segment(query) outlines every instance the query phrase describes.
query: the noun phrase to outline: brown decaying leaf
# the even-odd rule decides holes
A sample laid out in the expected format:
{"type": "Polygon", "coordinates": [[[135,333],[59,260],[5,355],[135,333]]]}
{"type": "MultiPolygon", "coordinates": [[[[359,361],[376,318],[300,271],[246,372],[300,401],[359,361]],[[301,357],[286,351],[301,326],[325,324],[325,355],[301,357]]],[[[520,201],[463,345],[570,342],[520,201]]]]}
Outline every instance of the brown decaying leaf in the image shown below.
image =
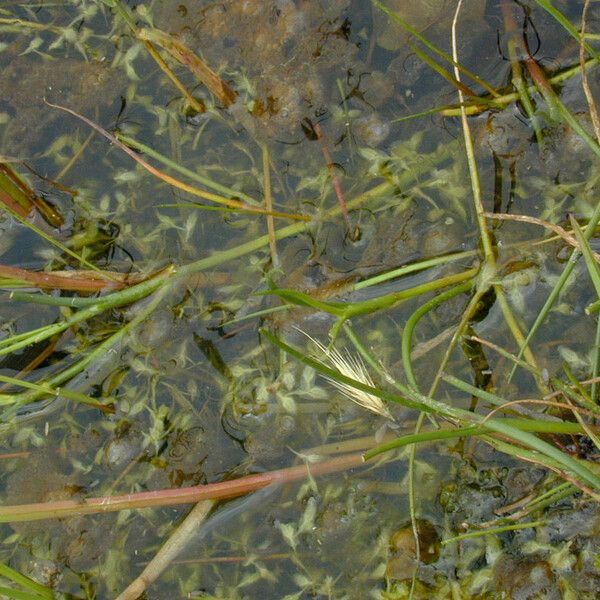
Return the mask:
{"type": "Polygon", "coordinates": [[[235,102],[237,95],[235,91],[226,83],[187,46],[169,34],[158,29],[149,29],[145,28],[140,30],[136,33],[139,39],[153,43],[161,47],[167,52],[176,60],[187,67],[196,77],[203,84],[216,96],[226,109],[235,102]]]}

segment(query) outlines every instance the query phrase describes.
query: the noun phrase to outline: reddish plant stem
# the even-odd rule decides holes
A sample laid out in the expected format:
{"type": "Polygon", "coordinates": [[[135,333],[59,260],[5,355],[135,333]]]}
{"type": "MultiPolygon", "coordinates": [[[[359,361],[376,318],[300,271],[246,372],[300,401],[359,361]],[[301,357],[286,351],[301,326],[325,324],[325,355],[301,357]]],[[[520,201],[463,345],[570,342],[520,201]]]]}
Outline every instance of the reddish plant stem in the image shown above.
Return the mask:
{"type": "Polygon", "coordinates": [[[348,235],[352,238],[352,226],[340,181],[335,170],[335,166],[332,160],[319,123],[314,124],[314,130],[320,143],[322,152],[334,189],[346,226],[348,235]]]}
{"type": "Polygon", "coordinates": [[[519,35],[517,23],[515,19],[513,9],[507,0],[502,0],[500,4],[507,33],[509,33],[513,40],[515,45],[520,51],[524,62],[535,85],[550,105],[552,105],[551,98],[555,95],[552,87],[543,71],[531,54],[526,39],[523,35],[519,35]]]}
{"type": "Polygon", "coordinates": [[[5,506],[0,507],[0,522],[30,521],[79,515],[113,512],[121,510],[195,503],[210,499],[225,499],[240,496],[278,482],[289,482],[302,479],[308,475],[316,476],[339,472],[359,466],[364,463],[362,453],[354,453],[340,456],[317,464],[295,466],[269,472],[251,475],[232,480],[178,489],[170,489],[86,499],[81,501],[73,500],[5,506]]]}
{"type": "MultiPolygon", "coordinates": [[[[101,278],[98,273],[86,271],[84,276],[79,277],[67,275],[60,275],[55,273],[37,272],[0,264],[0,277],[9,279],[13,279],[29,283],[34,286],[40,289],[59,289],[71,291],[92,292],[107,290],[121,289],[132,283],[125,281],[111,281],[101,278]]],[[[114,273],[112,274],[123,279],[124,275],[120,273],[114,273]]]]}
{"type": "MultiPolygon", "coordinates": [[[[19,280],[39,289],[72,291],[86,293],[119,290],[146,280],[147,276],[135,273],[129,274],[112,271],[103,272],[104,276],[110,280],[103,278],[98,272],[87,270],[68,271],[38,272],[0,264],[0,278],[19,280]]],[[[189,275],[185,281],[190,285],[196,287],[204,287],[229,283],[231,279],[227,273],[221,272],[216,272],[209,275],[198,272],[189,275]]],[[[154,273],[150,278],[158,274],[154,273]]]]}
{"type": "Polygon", "coordinates": [[[31,451],[22,451],[20,452],[6,453],[0,454],[0,460],[5,460],[17,458],[27,458],[32,454],[31,451]]]}

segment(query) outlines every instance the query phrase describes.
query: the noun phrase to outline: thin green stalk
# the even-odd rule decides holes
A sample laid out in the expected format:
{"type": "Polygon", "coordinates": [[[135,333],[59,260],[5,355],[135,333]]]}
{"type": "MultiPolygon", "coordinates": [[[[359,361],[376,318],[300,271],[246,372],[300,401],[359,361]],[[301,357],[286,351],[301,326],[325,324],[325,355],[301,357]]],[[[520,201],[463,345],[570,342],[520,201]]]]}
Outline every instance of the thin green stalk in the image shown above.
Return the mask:
{"type": "MultiPolygon", "coordinates": [[[[271,170],[269,149],[267,143],[260,143],[261,148],[263,172],[263,193],[265,205],[265,210],[272,214],[273,208],[273,202],[270,170],[271,170]]],[[[274,219],[271,214],[266,214],[267,232],[269,239],[269,246],[271,261],[272,268],[279,268],[280,264],[276,243],[274,219]]]]}
{"type": "MultiPolygon", "coordinates": [[[[484,214],[480,180],[476,161],[473,141],[466,113],[463,105],[465,101],[463,90],[459,89],[458,93],[461,106],[461,120],[463,136],[469,169],[475,211],[485,258],[486,264],[489,270],[495,273],[495,259],[491,237],[484,214]]],[[[452,40],[454,72],[456,80],[460,81],[460,72],[458,68],[457,42],[456,39],[456,25],[461,2],[459,2],[452,27],[452,40]]]]}
{"type": "Polygon", "coordinates": [[[29,229],[57,249],[73,258],[83,265],[96,272],[100,273],[108,279],[114,281],[114,279],[97,267],[75,252],[35,225],[29,220],[24,218],[5,204],[1,204],[2,208],[25,227],[29,229]]]}
{"type": "MultiPolygon", "coordinates": [[[[600,494],[594,486],[590,486],[575,475],[569,468],[565,468],[564,461],[555,456],[545,453],[541,453],[535,449],[530,449],[525,445],[516,445],[509,442],[505,442],[498,438],[482,437],[498,450],[518,460],[524,460],[531,463],[540,465],[558,474],[564,479],[571,482],[587,494],[597,502],[600,502],[600,494]]],[[[560,455],[566,453],[551,446],[560,455]]],[[[580,461],[581,465],[586,464],[586,461],[580,461]]]]}
{"type": "Polygon", "coordinates": [[[458,295],[469,291],[474,286],[474,280],[470,280],[439,294],[422,305],[412,314],[406,322],[402,334],[401,351],[403,367],[409,384],[413,389],[418,390],[418,385],[415,377],[411,358],[413,333],[416,326],[423,316],[441,304],[458,295]]]}
{"type": "Polygon", "coordinates": [[[9,598],[15,600],[43,600],[44,597],[34,593],[21,591],[11,588],[0,586],[0,594],[4,599],[4,597],[9,598]]]}
{"type": "Polygon", "coordinates": [[[52,327],[52,325],[44,325],[44,326],[18,334],[15,334],[2,340],[0,340],[0,355],[4,353],[1,348],[7,346],[12,346],[12,344],[25,340],[29,340],[25,345],[32,343],[34,343],[39,339],[38,336],[43,335],[49,327],[52,327]]]}
{"type": "Polygon", "coordinates": [[[281,312],[289,311],[292,307],[288,305],[281,305],[279,306],[275,306],[245,314],[222,323],[222,327],[229,327],[233,326],[250,319],[258,318],[274,314],[274,313],[281,312]]]}
{"type": "MultiPolygon", "coordinates": [[[[500,109],[520,99],[519,91],[509,93],[493,99],[477,97],[471,98],[462,106],[441,107],[421,114],[428,114],[441,112],[443,116],[449,117],[460,116],[462,108],[469,115],[480,114],[483,110],[492,109],[500,109]]],[[[554,86],[560,84],[581,72],[581,67],[579,64],[558,73],[549,79],[550,84],[554,86]]],[[[590,69],[598,66],[598,62],[594,59],[590,59],[585,64],[586,69],[590,69]]],[[[536,92],[537,86],[532,84],[526,88],[526,92],[530,95],[536,92]]],[[[417,114],[402,118],[404,120],[422,115],[417,114]]]]}
{"type": "Polygon", "coordinates": [[[406,299],[411,298],[471,279],[477,274],[478,269],[474,268],[462,272],[444,277],[400,291],[358,302],[327,302],[315,299],[308,294],[288,289],[273,289],[263,294],[274,294],[294,304],[309,307],[332,314],[342,319],[348,319],[360,315],[371,314],[376,311],[391,307],[406,299]]]}
{"type": "Polygon", "coordinates": [[[25,292],[11,291],[8,295],[9,301],[29,302],[35,304],[66,307],[69,308],[80,308],[94,305],[98,303],[98,297],[89,298],[74,296],[69,297],[53,296],[39,292],[33,293],[25,292]]]}
{"type": "Polygon", "coordinates": [[[579,380],[575,376],[570,367],[567,363],[563,363],[563,370],[567,376],[568,379],[571,383],[574,389],[572,390],[575,395],[575,389],[582,398],[576,402],[585,406],[594,406],[589,395],[579,380]]]}
{"type": "Polygon", "coordinates": [[[443,67],[437,63],[417,47],[409,42],[408,45],[418,58],[426,64],[444,79],[459,89],[461,89],[466,95],[473,96],[475,95],[473,91],[460,81],[456,79],[443,67]]]}
{"type": "MultiPolygon", "coordinates": [[[[600,371],[600,319],[597,319],[596,324],[596,330],[594,344],[593,366],[592,373],[592,379],[596,380],[598,378],[600,371]]],[[[598,404],[598,381],[592,383],[590,395],[593,403],[598,404]]]]}
{"type": "Polygon", "coordinates": [[[540,377],[541,375],[539,368],[533,366],[523,360],[519,359],[513,354],[501,347],[486,340],[477,340],[480,341],[503,357],[507,359],[513,363],[530,372],[536,376],[536,377],[540,377]]]}
{"type": "Polygon", "coordinates": [[[465,331],[478,307],[480,301],[487,290],[479,288],[475,291],[463,313],[460,321],[457,326],[455,331],[445,351],[441,361],[437,368],[434,378],[429,391],[429,396],[433,397],[437,391],[439,385],[445,368],[449,361],[452,353],[465,331]]]}
{"type": "Polygon", "coordinates": [[[542,148],[544,142],[538,118],[537,118],[522,72],[522,65],[518,58],[516,36],[520,35],[520,32],[516,31],[516,23],[508,11],[504,12],[505,28],[510,36],[508,42],[508,53],[510,58],[512,77],[512,82],[519,95],[521,103],[529,119],[534,130],[537,142],[540,149],[542,148]]]}
{"type": "Polygon", "coordinates": [[[230,188],[185,167],[158,152],[149,146],[131,137],[116,132],[115,137],[124,144],[152,158],[158,162],[191,179],[215,191],[227,196],[236,197],[254,206],[261,206],[258,201],[241,191],[230,188]]]}
{"type": "MultiPolygon", "coordinates": [[[[163,286],[147,305],[139,310],[133,319],[123,326],[108,338],[86,353],[85,357],[40,384],[54,388],[70,380],[92,365],[104,361],[110,361],[111,353],[116,345],[134,328],[146,319],[160,304],[169,290],[169,286],[163,286]]],[[[33,402],[49,392],[39,391],[28,392],[14,396],[19,406],[33,402]]],[[[70,400],[70,396],[73,392],[57,388],[58,395],[70,400]]],[[[31,415],[26,415],[23,419],[39,416],[37,411],[31,415]]],[[[5,418],[10,419],[10,413],[5,418]]]]}
{"type": "Polygon", "coordinates": [[[569,367],[565,364],[563,367],[570,378],[572,382],[574,382],[576,388],[582,390],[583,394],[579,393],[574,389],[559,379],[557,378],[552,378],[551,383],[556,389],[561,391],[566,397],[578,405],[583,407],[599,416],[600,416],[600,407],[595,403],[593,403],[583,387],[570,371],[569,367]]]}
{"type": "Polygon", "coordinates": [[[490,392],[474,386],[449,374],[442,374],[442,380],[449,384],[466,393],[482,400],[496,406],[503,406],[506,402],[506,400],[490,392]]]}
{"type": "MultiPolygon", "coordinates": [[[[473,195],[473,200],[485,257],[486,265],[482,279],[483,286],[487,289],[487,281],[495,275],[496,269],[496,261],[490,232],[485,219],[480,181],[470,128],[465,109],[461,106],[461,120],[466,150],[473,195]]],[[[523,336],[506,299],[501,285],[493,284],[494,290],[506,322],[518,344],[523,342],[523,336]]],[[[458,62],[456,29],[461,2],[459,2],[452,25],[452,37],[453,59],[458,62]]],[[[533,354],[529,351],[524,354],[527,361],[534,366],[536,365],[533,354]]],[[[464,97],[460,88],[458,92],[460,104],[464,105],[464,97]]],[[[455,77],[460,80],[460,73],[455,66],[455,77]]]]}
{"type": "Polygon", "coordinates": [[[598,297],[600,300],[600,268],[594,257],[593,252],[589,244],[589,242],[585,237],[574,216],[570,213],[569,218],[574,234],[584,258],[587,269],[598,297]]]}
{"type": "MultiPolygon", "coordinates": [[[[583,403],[580,399],[578,404],[583,404],[586,406],[596,406],[592,401],[590,397],[579,381],[574,376],[567,364],[565,364],[564,367],[570,380],[579,392],[580,398],[585,398],[583,403]]],[[[573,413],[577,421],[598,450],[600,450],[600,439],[594,432],[584,419],[583,419],[578,410],[572,410],[573,413]]]]}
{"type": "MultiPolygon", "coordinates": [[[[98,400],[76,391],[54,387],[45,382],[35,383],[12,377],[0,375],[0,381],[14,386],[21,387],[37,392],[40,395],[50,395],[56,397],[63,396],[68,399],[77,402],[85,404],[95,405],[99,404],[98,400]]],[[[0,394],[0,406],[5,406],[18,403],[19,394],[0,394]]],[[[105,398],[104,403],[112,403],[114,398],[105,398]]]]}
{"type": "Polygon", "coordinates": [[[450,430],[446,429],[439,429],[435,431],[423,432],[417,432],[412,434],[399,437],[390,442],[385,443],[365,452],[364,456],[365,460],[369,460],[380,454],[409,445],[414,445],[422,443],[482,435],[490,432],[487,429],[476,426],[472,427],[467,427],[450,430]]]}
{"type": "Polygon", "coordinates": [[[502,526],[478,531],[474,531],[463,534],[442,540],[440,544],[445,545],[462,541],[467,539],[489,535],[493,535],[506,532],[530,528],[535,528],[544,525],[546,521],[534,521],[530,522],[527,522],[502,526]]]}
{"type": "Polygon", "coordinates": [[[479,250],[470,250],[446,255],[418,261],[386,272],[355,283],[351,288],[356,291],[413,273],[450,263],[456,261],[474,257],[479,254],[479,250]]]}
{"type": "Polygon", "coordinates": [[[552,505],[555,505],[562,500],[574,495],[578,490],[571,482],[563,482],[530,501],[527,506],[514,515],[507,516],[505,519],[516,520],[535,512],[540,511],[552,505]]]}
{"type": "Polygon", "coordinates": [[[587,315],[591,315],[596,312],[600,311],[600,300],[596,300],[585,307],[585,312],[587,315]]]}
{"type": "Polygon", "coordinates": [[[600,144],[590,135],[589,135],[580,122],[568,109],[550,87],[551,106],[552,104],[558,111],[566,123],[585,141],[587,145],[597,157],[600,157],[600,144]]]}
{"type": "MultiPolygon", "coordinates": [[[[187,264],[178,269],[179,275],[186,276],[192,273],[210,268],[267,247],[269,242],[269,237],[265,234],[228,250],[218,251],[209,256],[187,264]]],[[[358,196],[348,203],[348,208],[355,208],[385,194],[393,191],[393,186],[387,182],[383,182],[358,196]]],[[[278,241],[298,234],[306,230],[307,224],[299,222],[275,230],[275,236],[278,241]]],[[[337,215],[340,211],[339,206],[335,206],[325,212],[324,217],[328,218],[337,215]]],[[[404,179],[408,185],[419,174],[406,172],[404,179]]],[[[440,156],[441,161],[447,156],[444,151],[440,156]]]]}
{"type": "Polygon", "coordinates": [[[224,206],[213,206],[192,202],[177,202],[175,203],[162,203],[154,205],[157,208],[190,208],[207,211],[213,211],[227,213],[233,213],[241,215],[244,214],[249,214],[256,215],[256,211],[252,209],[235,209],[224,206]]]}
{"type": "Polygon", "coordinates": [[[388,374],[368,350],[362,342],[348,321],[346,321],[343,326],[344,332],[355,347],[362,358],[378,375],[383,380],[389,381],[390,378],[388,374]]]}
{"type": "MultiPolygon", "coordinates": [[[[496,297],[504,318],[516,342],[520,347],[524,342],[525,337],[522,332],[515,318],[507,299],[501,284],[495,284],[494,289],[496,293],[496,297]]],[[[533,373],[539,373],[539,369],[536,361],[530,348],[526,348],[523,355],[532,368],[529,370],[533,373]]],[[[548,393],[547,387],[539,376],[535,378],[536,385],[542,394],[548,393]]]]}

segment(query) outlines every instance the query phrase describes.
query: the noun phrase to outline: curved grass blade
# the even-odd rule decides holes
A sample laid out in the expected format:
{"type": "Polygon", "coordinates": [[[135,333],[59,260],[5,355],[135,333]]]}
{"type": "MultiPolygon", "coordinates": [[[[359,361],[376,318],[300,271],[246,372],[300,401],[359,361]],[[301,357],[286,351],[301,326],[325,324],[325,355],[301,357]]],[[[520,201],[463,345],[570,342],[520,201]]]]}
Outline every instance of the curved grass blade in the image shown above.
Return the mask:
{"type": "Polygon", "coordinates": [[[127,305],[149,295],[167,282],[169,278],[173,273],[173,269],[167,269],[157,276],[127,289],[113,293],[98,299],[96,303],[88,307],[81,309],[64,321],[46,326],[5,339],[0,341],[0,356],[14,352],[33,343],[37,343],[64,331],[74,325],[87,320],[101,312],[109,309],[127,305]]]}
{"type": "Polygon", "coordinates": [[[413,389],[418,390],[418,385],[413,370],[411,357],[412,345],[412,335],[417,324],[423,316],[441,304],[462,293],[469,291],[475,284],[475,280],[470,280],[438,295],[419,307],[409,318],[406,322],[402,334],[401,351],[403,367],[407,378],[410,385],[413,389]]]}
{"type": "Polygon", "coordinates": [[[413,27],[398,14],[386,6],[379,0],[370,0],[375,6],[393,20],[397,22],[407,31],[422,43],[430,50],[457,68],[467,76],[481,86],[493,96],[499,96],[495,89],[478,76],[457,63],[452,57],[425,38],[420,32],[413,27]]]}
{"type": "Polygon", "coordinates": [[[526,522],[522,523],[505,525],[493,528],[485,529],[477,531],[473,531],[463,534],[442,540],[440,544],[445,545],[461,541],[472,538],[501,533],[508,531],[512,531],[530,528],[535,528],[545,524],[545,521],[534,521],[532,522],[526,522]]]}
{"type": "Polygon", "coordinates": [[[356,302],[326,302],[318,300],[305,293],[293,290],[279,288],[260,293],[259,295],[274,294],[292,303],[317,309],[344,319],[372,313],[379,310],[391,307],[404,300],[445,287],[468,280],[473,279],[478,272],[478,267],[437,279],[430,282],[367,300],[356,302]]]}
{"type": "Polygon", "coordinates": [[[200,197],[218,204],[224,205],[232,209],[240,209],[260,214],[271,214],[277,217],[301,221],[311,221],[310,217],[306,215],[284,213],[280,212],[269,213],[262,208],[244,204],[239,200],[227,198],[200,189],[185,183],[159,170],[142,158],[135,152],[110,133],[86,117],[66,107],[51,103],[46,100],[46,104],[51,107],[61,110],[73,116],[82,121],[95,130],[115,145],[129,156],[147,171],[168,184],[198,197],[200,197]]]}
{"type": "MultiPolygon", "coordinates": [[[[109,412],[114,412],[107,404],[112,404],[115,398],[107,398],[105,402],[101,404],[97,400],[77,391],[61,388],[55,388],[47,383],[34,383],[13,377],[0,375],[0,381],[14,386],[18,386],[35,391],[42,395],[48,395],[56,397],[63,396],[68,399],[77,402],[93,406],[109,412]]],[[[18,402],[18,396],[10,394],[0,394],[0,406],[6,406],[18,402]]]]}

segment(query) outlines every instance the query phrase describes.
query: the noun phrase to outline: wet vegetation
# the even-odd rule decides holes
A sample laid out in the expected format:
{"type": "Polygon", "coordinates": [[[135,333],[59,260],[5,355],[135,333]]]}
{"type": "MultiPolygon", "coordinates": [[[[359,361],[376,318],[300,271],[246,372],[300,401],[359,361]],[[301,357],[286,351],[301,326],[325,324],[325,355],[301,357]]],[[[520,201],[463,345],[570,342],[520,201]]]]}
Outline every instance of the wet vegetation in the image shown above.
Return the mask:
{"type": "Polygon", "coordinates": [[[402,599],[407,598],[597,598],[600,592],[599,527],[600,258],[598,253],[600,122],[597,112],[600,5],[588,0],[434,0],[96,1],[23,2],[0,3],[0,391],[1,497],[0,596],[10,598],[402,599]]]}

